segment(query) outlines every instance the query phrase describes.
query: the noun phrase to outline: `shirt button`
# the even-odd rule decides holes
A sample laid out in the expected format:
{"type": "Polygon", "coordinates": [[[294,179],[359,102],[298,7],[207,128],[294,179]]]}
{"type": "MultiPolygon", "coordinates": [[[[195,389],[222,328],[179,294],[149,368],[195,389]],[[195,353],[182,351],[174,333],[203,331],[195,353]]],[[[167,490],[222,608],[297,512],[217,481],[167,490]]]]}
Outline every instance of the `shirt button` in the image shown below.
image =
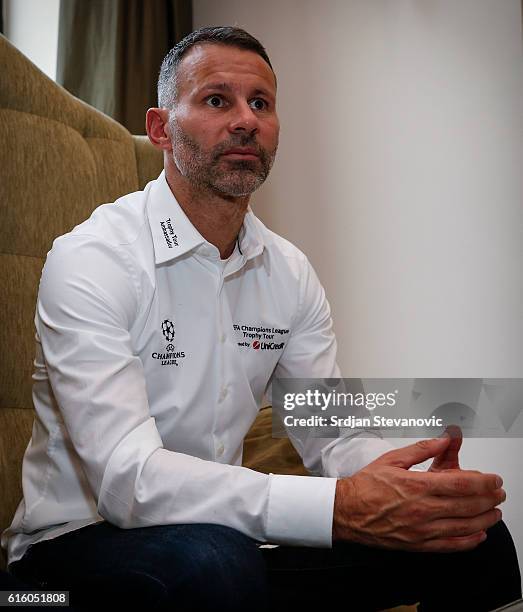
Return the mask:
{"type": "Polygon", "coordinates": [[[227,397],[228,392],[227,387],[223,387],[220,393],[219,400],[222,401],[227,397]]]}
{"type": "Polygon", "coordinates": [[[216,449],[216,454],[219,458],[220,457],[223,455],[225,448],[224,450],[224,446],[221,442],[216,449]]]}

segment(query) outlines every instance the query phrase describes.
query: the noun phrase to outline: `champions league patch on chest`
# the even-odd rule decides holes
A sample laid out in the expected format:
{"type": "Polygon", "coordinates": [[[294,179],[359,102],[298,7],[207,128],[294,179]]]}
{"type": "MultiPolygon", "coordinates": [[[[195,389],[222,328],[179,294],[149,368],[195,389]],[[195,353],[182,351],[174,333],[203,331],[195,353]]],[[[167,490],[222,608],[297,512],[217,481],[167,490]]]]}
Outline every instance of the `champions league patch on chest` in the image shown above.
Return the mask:
{"type": "Polygon", "coordinates": [[[161,332],[166,343],[164,348],[157,352],[152,352],[152,358],[158,361],[162,366],[180,366],[180,360],[185,358],[185,352],[182,350],[178,350],[175,344],[175,327],[173,321],[168,319],[166,319],[161,322],[161,332]]]}
{"type": "Polygon", "coordinates": [[[244,347],[256,351],[275,351],[282,350],[285,345],[286,337],[289,333],[290,329],[272,326],[250,325],[237,323],[239,324],[233,324],[233,328],[237,335],[242,338],[237,343],[239,347],[244,347]]]}

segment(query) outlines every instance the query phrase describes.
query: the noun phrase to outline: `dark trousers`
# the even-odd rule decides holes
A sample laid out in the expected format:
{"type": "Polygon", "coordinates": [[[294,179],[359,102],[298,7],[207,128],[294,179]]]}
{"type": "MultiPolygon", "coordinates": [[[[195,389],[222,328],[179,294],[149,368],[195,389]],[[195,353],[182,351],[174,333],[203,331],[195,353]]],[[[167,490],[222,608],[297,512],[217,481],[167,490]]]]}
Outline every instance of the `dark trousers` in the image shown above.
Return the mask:
{"type": "Polygon", "coordinates": [[[71,606],[76,609],[96,610],[103,607],[132,605],[134,609],[186,611],[294,611],[343,609],[358,612],[421,602],[420,611],[459,612],[491,610],[521,597],[521,578],[514,544],[505,524],[501,521],[488,531],[488,539],[472,551],[456,553],[413,553],[383,550],[350,543],[337,543],[330,549],[293,547],[259,548],[254,540],[231,528],[208,524],[169,525],[123,530],[104,521],[29,547],[23,559],[10,565],[9,572],[34,588],[69,590],[71,606]]]}

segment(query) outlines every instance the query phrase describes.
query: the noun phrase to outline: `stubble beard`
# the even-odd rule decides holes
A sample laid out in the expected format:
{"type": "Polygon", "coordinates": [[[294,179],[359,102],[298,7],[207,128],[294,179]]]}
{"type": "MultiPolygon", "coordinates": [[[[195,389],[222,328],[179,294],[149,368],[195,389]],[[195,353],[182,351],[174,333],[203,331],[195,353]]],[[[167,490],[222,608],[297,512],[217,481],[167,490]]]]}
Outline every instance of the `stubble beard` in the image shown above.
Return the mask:
{"type": "Polygon", "coordinates": [[[272,167],[276,153],[277,145],[273,151],[268,151],[260,147],[256,142],[255,137],[248,134],[239,134],[229,141],[217,146],[209,152],[205,152],[178,124],[174,115],[169,120],[173,146],[173,160],[182,176],[188,180],[192,185],[200,189],[210,190],[224,196],[237,197],[248,196],[261,186],[266,179],[272,167]],[[222,156],[224,152],[236,146],[255,148],[259,156],[258,160],[238,160],[224,159],[222,156]]]}

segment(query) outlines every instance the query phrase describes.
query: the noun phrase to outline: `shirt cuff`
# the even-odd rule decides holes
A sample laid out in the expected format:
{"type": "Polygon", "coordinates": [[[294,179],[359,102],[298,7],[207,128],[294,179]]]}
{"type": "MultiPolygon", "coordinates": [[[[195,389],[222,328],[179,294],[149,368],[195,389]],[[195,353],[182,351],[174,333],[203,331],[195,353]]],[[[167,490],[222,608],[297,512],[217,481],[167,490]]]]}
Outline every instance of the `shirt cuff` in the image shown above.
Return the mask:
{"type": "Polygon", "coordinates": [[[268,542],[299,546],[321,547],[328,548],[332,547],[333,513],[337,479],[321,477],[285,475],[271,474],[266,532],[268,542]]]}

